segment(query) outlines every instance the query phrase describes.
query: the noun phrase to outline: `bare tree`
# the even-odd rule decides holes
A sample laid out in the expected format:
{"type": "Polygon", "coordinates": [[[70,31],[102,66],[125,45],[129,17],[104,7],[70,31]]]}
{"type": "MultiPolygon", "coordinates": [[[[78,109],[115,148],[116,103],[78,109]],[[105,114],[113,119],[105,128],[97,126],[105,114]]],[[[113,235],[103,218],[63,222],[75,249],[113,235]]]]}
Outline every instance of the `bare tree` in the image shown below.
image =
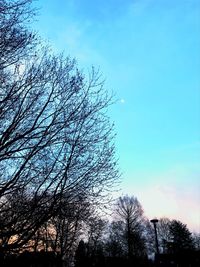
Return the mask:
{"type": "Polygon", "coordinates": [[[125,257],[125,256],[127,253],[126,248],[127,250],[127,243],[125,237],[125,229],[124,227],[125,225],[123,221],[112,221],[109,226],[108,232],[108,236],[106,244],[106,251],[108,256],[114,258],[125,257]]]}
{"type": "Polygon", "coordinates": [[[107,225],[108,222],[106,220],[102,219],[98,216],[90,216],[89,220],[87,222],[88,234],[87,232],[88,239],[88,243],[91,248],[95,251],[96,250],[99,243],[103,242],[103,239],[107,225]]]}
{"type": "Polygon", "coordinates": [[[145,252],[145,241],[143,235],[143,222],[144,224],[143,210],[141,205],[137,199],[136,197],[132,196],[133,197],[125,196],[119,198],[117,204],[116,212],[119,218],[124,224],[125,236],[126,244],[127,248],[128,258],[131,259],[134,257],[142,256],[145,252]]]}
{"type": "Polygon", "coordinates": [[[26,57],[30,57],[33,51],[33,48],[36,42],[36,35],[28,29],[28,25],[33,17],[35,11],[31,8],[30,3],[31,5],[32,0],[1,0],[0,3],[0,70],[17,63],[18,66],[21,60],[26,57]]]}
{"type": "MultiPolygon", "coordinates": [[[[111,187],[118,177],[117,163],[114,157],[113,128],[106,113],[107,109],[111,102],[111,98],[104,89],[98,72],[93,69],[87,79],[78,69],[75,61],[61,56],[52,56],[47,49],[34,55],[27,48],[31,42],[32,38],[27,36],[26,30],[22,30],[21,38],[28,38],[26,42],[20,39],[15,48],[14,43],[15,35],[9,32],[8,43],[1,44],[2,59],[0,63],[1,69],[0,106],[0,240],[1,250],[5,251],[22,247],[42,225],[58,214],[62,205],[63,195],[67,202],[71,203],[82,195],[90,202],[102,195],[100,194],[111,187]],[[28,50],[28,57],[25,55],[28,50]]],[[[25,7],[31,1],[27,0],[21,1],[3,1],[1,12],[5,20],[1,26],[1,34],[6,34],[4,28],[11,22],[20,30],[20,23],[27,18],[29,10],[25,7]]]]}
{"type": "Polygon", "coordinates": [[[158,235],[159,243],[161,247],[162,245],[162,251],[166,253],[167,251],[167,244],[171,241],[170,226],[171,222],[170,219],[163,217],[165,218],[160,218],[157,225],[158,235]]]}
{"type": "MultiPolygon", "coordinates": [[[[62,193],[75,197],[81,193],[86,194],[91,198],[96,197],[102,190],[111,185],[117,176],[116,164],[113,158],[114,148],[112,142],[111,127],[103,111],[108,105],[110,100],[106,95],[102,95],[102,86],[97,83],[96,73],[93,73],[88,86],[79,72],[74,71],[74,66],[72,62],[54,57],[50,59],[45,56],[39,66],[33,64],[18,80],[10,81],[6,84],[6,88],[2,88],[3,95],[1,104],[0,149],[0,166],[1,176],[0,185],[1,211],[4,217],[7,210],[6,203],[9,195],[19,193],[24,197],[31,199],[32,205],[30,216],[35,216],[33,212],[36,207],[47,204],[49,212],[44,214],[49,216],[50,212],[61,199],[62,193]]],[[[29,230],[34,229],[32,224],[29,230]]],[[[42,221],[48,219],[43,217],[42,221]]]]}
{"type": "Polygon", "coordinates": [[[90,215],[91,211],[90,203],[86,201],[88,200],[80,196],[78,199],[74,199],[72,203],[67,202],[63,201],[61,208],[59,212],[55,217],[50,220],[50,224],[49,231],[53,232],[52,247],[51,247],[55,252],[59,252],[63,260],[67,259],[68,262],[74,260],[74,256],[75,250],[81,237],[83,233],[83,225],[90,215]]]}
{"type": "Polygon", "coordinates": [[[87,246],[87,257],[89,258],[91,266],[103,266],[105,265],[104,260],[104,240],[106,232],[107,224],[108,224],[107,220],[102,219],[99,215],[92,215],[86,223],[87,233],[86,238],[88,239],[87,246]]]}
{"type": "Polygon", "coordinates": [[[82,197],[78,197],[80,198],[72,201],[74,202],[69,203],[67,198],[65,202],[64,195],[63,197],[62,204],[58,213],[47,222],[42,225],[31,239],[26,246],[30,248],[34,251],[38,251],[43,250],[46,252],[54,251],[55,255],[59,255],[59,257],[63,262],[64,266],[73,266],[75,254],[76,249],[83,233],[83,225],[88,219],[91,213],[91,203],[87,202],[87,200],[82,197]]]}

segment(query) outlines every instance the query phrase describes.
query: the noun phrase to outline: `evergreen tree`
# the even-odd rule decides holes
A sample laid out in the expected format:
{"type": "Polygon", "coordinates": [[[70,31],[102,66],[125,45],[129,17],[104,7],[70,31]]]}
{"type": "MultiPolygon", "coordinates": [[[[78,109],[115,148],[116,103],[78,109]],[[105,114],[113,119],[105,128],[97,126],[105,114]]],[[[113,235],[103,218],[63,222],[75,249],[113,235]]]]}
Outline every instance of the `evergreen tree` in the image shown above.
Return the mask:
{"type": "Polygon", "coordinates": [[[193,240],[191,234],[192,233],[188,230],[187,225],[186,225],[181,222],[177,220],[173,220],[170,225],[170,231],[172,242],[172,248],[174,253],[180,252],[185,250],[189,250],[193,249],[193,240]]]}

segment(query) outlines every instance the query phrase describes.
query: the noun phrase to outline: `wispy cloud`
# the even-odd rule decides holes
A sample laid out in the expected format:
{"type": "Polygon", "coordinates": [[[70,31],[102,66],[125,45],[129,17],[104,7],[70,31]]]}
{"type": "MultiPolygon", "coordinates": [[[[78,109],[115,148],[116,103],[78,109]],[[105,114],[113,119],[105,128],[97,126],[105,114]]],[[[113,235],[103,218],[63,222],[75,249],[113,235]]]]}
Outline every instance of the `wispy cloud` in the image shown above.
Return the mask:
{"type": "Polygon", "coordinates": [[[168,170],[162,172],[158,174],[152,174],[145,173],[147,178],[145,183],[145,175],[144,173],[140,183],[140,178],[138,175],[138,181],[135,182],[135,186],[128,185],[124,187],[124,192],[127,192],[131,195],[137,196],[139,200],[142,204],[145,211],[145,213],[148,218],[155,217],[167,217],[171,219],[178,219],[187,224],[192,231],[200,231],[200,213],[199,209],[200,199],[200,183],[199,179],[200,175],[200,169],[196,165],[196,169],[194,172],[194,168],[189,165],[185,166],[175,166],[168,170]],[[149,179],[148,174],[150,177],[149,179]]]}

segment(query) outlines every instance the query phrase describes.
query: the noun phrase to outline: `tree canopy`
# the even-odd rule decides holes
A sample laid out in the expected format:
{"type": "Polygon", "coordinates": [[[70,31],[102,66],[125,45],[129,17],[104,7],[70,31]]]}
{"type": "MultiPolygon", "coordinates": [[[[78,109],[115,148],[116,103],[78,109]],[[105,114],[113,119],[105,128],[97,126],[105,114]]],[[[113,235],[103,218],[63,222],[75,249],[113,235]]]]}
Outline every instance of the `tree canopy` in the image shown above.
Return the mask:
{"type": "Polygon", "coordinates": [[[23,246],[34,234],[40,226],[58,213],[64,201],[69,203],[87,198],[90,203],[94,202],[107,189],[117,180],[118,174],[117,163],[114,156],[113,127],[106,113],[112,98],[104,88],[99,73],[93,68],[88,77],[79,71],[76,61],[62,55],[54,55],[46,48],[42,48],[40,43],[34,47],[36,38],[26,26],[26,22],[33,13],[30,4],[31,0],[8,1],[4,0],[1,6],[1,43],[0,78],[1,82],[0,93],[0,203],[1,250],[13,249],[23,246]]]}

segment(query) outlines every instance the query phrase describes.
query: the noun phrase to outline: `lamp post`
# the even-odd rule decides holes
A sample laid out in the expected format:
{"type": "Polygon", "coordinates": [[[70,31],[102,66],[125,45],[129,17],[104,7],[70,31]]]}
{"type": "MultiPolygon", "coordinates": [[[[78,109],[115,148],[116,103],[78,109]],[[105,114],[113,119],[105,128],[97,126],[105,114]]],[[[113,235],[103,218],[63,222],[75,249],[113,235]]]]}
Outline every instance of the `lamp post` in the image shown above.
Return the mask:
{"type": "Polygon", "coordinates": [[[149,221],[152,223],[153,223],[155,234],[155,239],[156,251],[158,255],[159,253],[158,238],[157,235],[157,227],[158,219],[153,219],[149,221]]]}

